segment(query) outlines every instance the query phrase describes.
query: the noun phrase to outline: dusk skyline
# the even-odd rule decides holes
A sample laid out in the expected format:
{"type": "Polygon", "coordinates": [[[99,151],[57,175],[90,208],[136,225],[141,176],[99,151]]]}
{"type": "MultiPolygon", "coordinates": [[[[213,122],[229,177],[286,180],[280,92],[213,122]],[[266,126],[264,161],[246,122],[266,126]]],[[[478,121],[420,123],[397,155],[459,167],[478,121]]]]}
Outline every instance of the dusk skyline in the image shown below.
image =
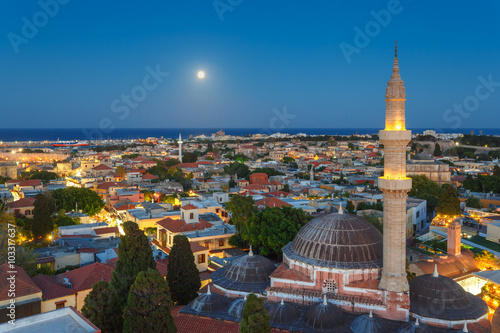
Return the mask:
{"type": "Polygon", "coordinates": [[[399,40],[399,61],[407,92],[407,126],[414,128],[489,128],[498,126],[487,119],[496,119],[500,97],[499,37],[496,23],[500,4],[492,2],[480,2],[466,7],[411,1],[384,1],[355,3],[318,3],[313,5],[303,2],[260,3],[245,1],[222,1],[137,4],[128,1],[118,5],[92,1],[83,3],[74,1],[48,8],[54,15],[39,15],[43,9],[37,1],[26,1],[22,3],[1,3],[0,25],[2,57],[0,72],[3,121],[0,128],[97,128],[103,123],[122,128],[194,128],[201,127],[220,128],[267,127],[274,116],[273,110],[286,110],[290,116],[286,128],[383,128],[385,88],[392,63],[394,40],[399,40]],[[360,28],[365,34],[367,25],[375,30],[368,32],[364,45],[355,40],[360,28]],[[146,92],[147,96],[127,103],[123,95],[146,92]],[[37,33],[27,34],[25,17],[31,24],[38,19],[37,33]],[[201,69],[207,74],[201,81],[196,75],[201,69]],[[470,104],[460,111],[453,104],[470,104]]]}

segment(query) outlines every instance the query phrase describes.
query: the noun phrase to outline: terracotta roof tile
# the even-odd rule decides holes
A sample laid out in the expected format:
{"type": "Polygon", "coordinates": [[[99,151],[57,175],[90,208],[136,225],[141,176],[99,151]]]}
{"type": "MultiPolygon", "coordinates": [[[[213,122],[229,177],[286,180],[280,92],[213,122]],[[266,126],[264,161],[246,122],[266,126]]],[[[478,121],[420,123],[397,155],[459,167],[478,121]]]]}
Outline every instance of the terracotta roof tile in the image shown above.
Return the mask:
{"type": "Polygon", "coordinates": [[[157,224],[166,229],[172,232],[187,232],[197,230],[203,230],[212,226],[212,224],[206,221],[201,219],[196,223],[187,223],[183,220],[174,220],[170,218],[166,218],[157,222],[157,224]]]}
{"type": "Polygon", "coordinates": [[[23,268],[19,266],[15,266],[14,270],[10,269],[8,262],[0,266],[0,301],[3,301],[9,299],[9,287],[10,283],[7,279],[10,275],[15,273],[7,273],[10,271],[16,271],[16,298],[30,295],[38,293],[42,291],[23,269],[23,268]]]}
{"type": "Polygon", "coordinates": [[[199,208],[191,204],[187,204],[187,205],[180,207],[184,210],[194,210],[199,208]]]}
{"type": "Polygon", "coordinates": [[[255,202],[255,206],[264,206],[272,208],[277,207],[287,206],[291,206],[291,205],[275,197],[268,197],[266,198],[255,202]]]}
{"type": "Polygon", "coordinates": [[[66,276],[72,284],[72,289],[76,291],[80,291],[90,289],[92,288],[92,285],[102,280],[108,282],[110,281],[113,268],[108,265],[103,264],[99,263],[95,263],[67,272],[56,275],[56,280],[62,284],[66,276]]]}
{"type": "Polygon", "coordinates": [[[309,282],[313,282],[311,279],[304,274],[291,269],[286,264],[282,263],[278,266],[278,268],[269,276],[272,278],[280,278],[288,280],[298,281],[309,282]]]}
{"type": "Polygon", "coordinates": [[[21,187],[28,186],[41,186],[42,184],[41,180],[39,179],[32,179],[30,180],[21,181],[18,185],[21,187]]]}
{"type": "Polygon", "coordinates": [[[12,209],[15,208],[33,207],[36,199],[34,198],[23,198],[16,201],[9,203],[8,202],[8,207],[12,209]]]}
{"type": "Polygon", "coordinates": [[[48,276],[43,274],[38,274],[32,278],[33,280],[39,287],[42,290],[43,300],[48,300],[74,294],[75,291],[64,286],[64,284],[57,282],[56,278],[52,276],[48,276]]]}

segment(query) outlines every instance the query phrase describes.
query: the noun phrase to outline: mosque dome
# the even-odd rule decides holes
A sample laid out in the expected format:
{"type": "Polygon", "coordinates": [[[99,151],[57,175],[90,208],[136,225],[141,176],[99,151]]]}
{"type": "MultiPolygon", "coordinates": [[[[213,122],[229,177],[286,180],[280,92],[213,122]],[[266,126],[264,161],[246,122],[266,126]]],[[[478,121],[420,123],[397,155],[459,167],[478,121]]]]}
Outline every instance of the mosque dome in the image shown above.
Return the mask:
{"type": "Polygon", "coordinates": [[[375,315],[370,312],[369,314],[364,314],[358,317],[350,323],[350,328],[353,333],[380,333],[388,331],[388,326],[379,316],[375,315]]]}
{"type": "Polygon", "coordinates": [[[276,269],[276,265],[271,260],[259,255],[254,255],[251,250],[248,255],[242,256],[236,259],[225,267],[212,273],[212,279],[213,283],[227,289],[251,292],[262,292],[269,286],[270,282],[269,275],[276,269]]]}
{"type": "Polygon", "coordinates": [[[208,286],[207,293],[201,295],[196,298],[193,302],[191,306],[192,309],[198,312],[216,313],[217,312],[222,311],[226,309],[228,305],[228,300],[223,296],[217,293],[212,293],[210,290],[210,286],[208,286]]]}
{"type": "Polygon", "coordinates": [[[244,307],[246,303],[246,295],[245,298],[239,298],[233,301],[230,306],[228,312],[231,316],[238,318],[242,318],[242,314],[244,307]]]}
{"type": "Polygon", "coordinates": [[[309,327],[322,331],[329,331],[339,326],[343,325],[345,320],[344,315],[340,308],[335,305],[325,300],[319,303],[311,305],[308,309],[305,315],[304,320],[309,327]]]}
{"type": "Polygon", "coordinates": [[[416,321],[409,322],[402,325],[400,327],[397,332],[398,333],[433,333],[434,331],[432,328],[423,323],[419,322],[418,318],[416,321]]]}
{"type": "Polygon", "coordinates": [[[418,153],[420,154],[416,154],[413,158],[413,160],[424,161],[433,161],[433,159],[430,155],[423,153],[418,153]]]}
{"type": "Polygon", "coordinates": [[[277,324],[287,324],[295,321],[299,319],[301,315],[300,311],[292,305],[284,302],[283,303],[283,299],[280,303],[268,303],[267,307],[271,322],[277,324]]]}
{"type": "Polygon", "coordinates": [[[341,213],[329,213],[321,215],[313,219],[301,228],[294,240],[283,248],[283,252],[287,257],[318,266],[342,268],[374,268],[382,267],[383,251],[382,234],[369,222],[358,216],[349,214],[345,214],[341,213]]]}
{"type": "Polygon", "coordinates": [[[429,274],[416,277],[410,281],[410,312],[423,317],[453,321],[457,321],[469,319],[476,319],[486,314],[488,310],[486,303],[481,299],[467,292],[457,283],[448,277],[437,275],[437,268],[434,274],[429,274]]]}

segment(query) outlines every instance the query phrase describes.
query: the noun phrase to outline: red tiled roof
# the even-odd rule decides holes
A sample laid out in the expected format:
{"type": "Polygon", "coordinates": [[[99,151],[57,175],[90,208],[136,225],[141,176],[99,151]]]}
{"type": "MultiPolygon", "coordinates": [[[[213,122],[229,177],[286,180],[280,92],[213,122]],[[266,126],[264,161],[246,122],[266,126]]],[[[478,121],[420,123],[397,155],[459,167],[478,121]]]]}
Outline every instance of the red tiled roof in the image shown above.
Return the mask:
{"type": "Polygon", "coordinates": [[[466,176],[461,175],[457,175],[455,176],[450,180],[454,181],[461,182],[465,181],[466,177],[466,176]]]}
{"type": "Polygon", "coordinates": [[[30,180],[21,181],[18,185],[21,187],[28,186],[41,186],[42,184],[41,180],[39,179],[32,179],[30,180]]]}
{"type": "Polygon", "coordinates": [[[101,164],[97,166],[91,169],[97,171],[104,170],[110,170],[114,169],[104,164],[101,164]]]}
{"type": "Polygon", "coordinates": [[[284,196],[286,197],[290,195],[290,193],[289,192],[279,191],[274,191],[266,193],[268,195],[272,195],[276,197],[284,196]]]}
{"type": "Polygon", "coordinates": [[[106,190],[112,187],[123,187],[126,185],[122,183],[112,182],[105,182],[103,183],[98,184],[97,188],[106,190]]]}
{"type": "Polygon", "coordinates": [[[31,278],[39,287],[42,290],[43,300],[48,300],[65,296],[70,295],[75,293],[75,291],[64,286],[64,284],[57,282],[56,278],[52,276],[42,275],[44,274],[39,274],[31,278]]]}
{"type": "Polygon", "coordinates": [[[198,167],[198,163],[180,163],[174,166],[172,167],[185,168],[196,168],[198,167]]]}
{"type": "Polygon", "coordinates": [[[291,206],[291,205],[277,198],[273,197],[268,197],[266,198],[255,202],[255,206],[264,206],[272,208],[274,207],[291,206]]]}
{"type": "Polygon", "coordinates": [[[194,242],[190,242],[190,246],[193,253],[198,252],[204,251],[208,250],[208,248],[199,244],[194,242]]]}
{"type": "Polygon", "coordinates": [[[65,277],[67,277],[72,285],[72,289],[76,291],[81,291],[91,289],[92,285],[102,280],[108,282],[110,281],[113,268],[108,265],[103,264],[99,263],[94,263],[89,265],[75,269],[71,271],[63,273],[57,275],[56,278],[58,282],[63,283],[65,277]]]}
{"type": "Polygon", "coordinates": [[[186,205],[182,207],[180,207],[184,210],[194,210],[199,208],[191,204],[188,204],[186,205]]]}
{"type": "Polygon", "coordinates": [[[167,263],[163,263],[163,262],[156,261],[156,268],[163,278],[164,277],[167,275],[168,269],[168,260],[167,263]]]}
{"type": "Polygon", "coordinates": [[[235,322],[215,319],[203,317],[186,315],[184,314],[177,314],[174,318],[175,324],[177,328],[177,333],[193,333],[191,332],[204,333],[221,332],[228,333],[239,333],[239,324],[235,322]]]}
{"type": "Polygon", "coordinates": [[[313,282],[309,277],[302,273],[291,269],[285,264],[281,263],[278,267],[270,276],[272,278],[280,278],[288,280],[298,281],[309,282],[313,282]]]}
{"type": "Polygon", "coordinates": [[[23,198],[16,201],[9,203],[8,202],[8,207],[12,209],[16,208],[33,207],[36,199],[32,198],[23,198]]]}
{"type": "Polygon", "coordinates": [[[187,223],[183,220],[174,220],[170,218],[166,218],[157,222],[157,224],[166,229],[170,231],[175,233],[182,232],[187,232],[197,230],[203,230],[212,226],[212,224],[200,218],[198,223],[187,223]]]}
{"type": "Polygon", "coordinates": [[[117,226],[113,226],[115,227],[108,227],[98,228],[94,229],[94,230],[97,236],[98,235],[110,233],[115,233],[115,234],[119,232],[119,230],[117,226]]]}
{"type": "Polygon", "coordinates": [[[145,180],[151,180],[158,179],[158,177],[154,175],[147,173],[146,173],[142,175],[142,179],[145,180]]]}
{"type": "Polygon", "coordinates": [[[20,181],[16,179],[13,179],[9,180],[5,183],[8,184],[15,184],[20,183],[20,181]]]}
{"type": "Polygon", "coordinates": [[[248,190],[263,190],[267,188],[259,184],[252,184],[250,185],[249,185],[243,188],[243,189],[248,190]]]}
{"type": "Polygon", "coordinates": [[[0,266],[0,301],[2,301],[12,298],[8,296],[10,287],[10,283],[8,279],[11,274],[15,274],[16,282],[16,289],[15,293],[17,298],[24,296],[32,295],[38,293],[42,291],[28,275],[21,266],[13,266],[16,268],[12,269],[10,268],[8,263],[4,263],[4,264],[0,266]],[[7,273],[10,271],[14,271],[17,273],[7,273]]]}

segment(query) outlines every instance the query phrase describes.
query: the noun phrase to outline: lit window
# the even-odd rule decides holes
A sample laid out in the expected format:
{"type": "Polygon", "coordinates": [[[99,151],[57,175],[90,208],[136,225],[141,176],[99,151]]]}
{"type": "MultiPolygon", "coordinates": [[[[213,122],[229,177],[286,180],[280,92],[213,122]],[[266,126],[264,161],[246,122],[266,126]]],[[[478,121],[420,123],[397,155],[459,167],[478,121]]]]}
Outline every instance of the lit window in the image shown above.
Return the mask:
{"type": "Polygon", "coordinates": [[[224,240],[219,240],[219,247],[223,247],[224,245],[224,240]]]}
{"type": "Polygon", "coordinates": [[[190,213],[190,219],[192,220],[194,217],[194,213],[190,213]]]}
{"type": "Polygon", "coordinates": [[[198,263],[205,263],[205,254],[200,254],[198,257],[198,263]]]}
{"type": "Polygon", "coordinates": [[[60,309],[65,307],[65,305],[66,301],[59,301],[61,302],[56,302],[55,305],[56,305],[56,309],[60,309]]]}

